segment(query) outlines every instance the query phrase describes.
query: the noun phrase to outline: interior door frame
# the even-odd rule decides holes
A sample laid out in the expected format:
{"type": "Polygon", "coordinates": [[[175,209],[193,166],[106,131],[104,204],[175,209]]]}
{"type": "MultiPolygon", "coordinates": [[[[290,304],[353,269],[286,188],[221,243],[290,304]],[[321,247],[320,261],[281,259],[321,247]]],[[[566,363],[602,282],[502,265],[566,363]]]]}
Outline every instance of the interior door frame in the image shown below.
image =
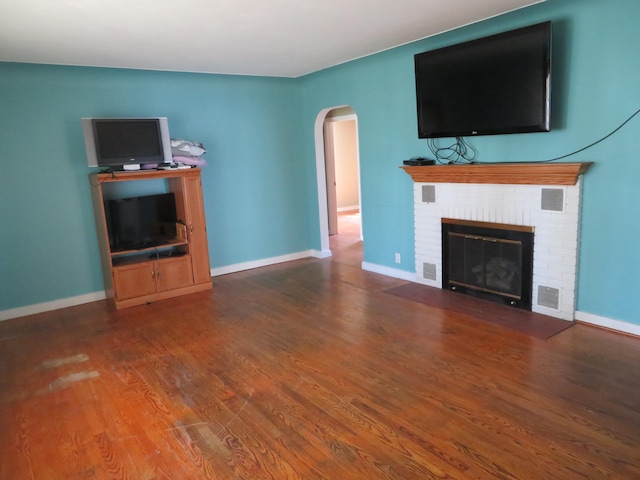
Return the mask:
{"type": "Polygon", "coordinates": [[[328,230],[329,237],[338,233],[337,196],[335,156],[335,141],[333,131],[333,119],[324,119],[323,127],[325,154],[325,170],[326,178],[327,200],[328,230]]]}
{"type": "MultiPolygon", "coordinates": [[[[329,229],[327,185],[325,141],[324,134],[324,125],[328,115],[333,110],[346,107],[351,107],[348,105],[340,105],[323,109],[318,114],[316,118],[314,129],[316,160],[316,169],[318,200],[319,228],[320,234],[320,258],[330,257],[331,253],[329,241],[329,229]]],[[[357,114],[353,114],[356,124],[356,147],[358,159],[358,189],[361,217],[361,239],[364,239],[363,235],[362,214],[363,208],[362,201],[361,174],[359,152],[358,123],[357,114]]]]}

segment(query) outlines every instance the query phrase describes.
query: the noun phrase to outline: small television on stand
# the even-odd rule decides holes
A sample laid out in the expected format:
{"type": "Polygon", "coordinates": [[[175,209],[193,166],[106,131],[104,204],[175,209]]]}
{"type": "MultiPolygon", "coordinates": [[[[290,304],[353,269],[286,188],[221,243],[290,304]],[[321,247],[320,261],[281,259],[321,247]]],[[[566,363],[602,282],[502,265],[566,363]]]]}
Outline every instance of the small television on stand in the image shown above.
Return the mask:
{"type": "Polygon", "coordinates": [[[137,170],[172,163],[172,159],[168,121],[166,117],[142,117],[140,118],[82,118],[82,122],[88,166],[107,168],[118,170],[137,170]]]}
{"type": "Polygon", "coordinates": [[[176,237],[176,225],[177,219],[175,195],[171,193],[164,193],[113,200],[108,201],[108,220],[111,250],[115,252],[126,250],[135,250],[153,247],[160,247],[169,243],[176,237]]]}

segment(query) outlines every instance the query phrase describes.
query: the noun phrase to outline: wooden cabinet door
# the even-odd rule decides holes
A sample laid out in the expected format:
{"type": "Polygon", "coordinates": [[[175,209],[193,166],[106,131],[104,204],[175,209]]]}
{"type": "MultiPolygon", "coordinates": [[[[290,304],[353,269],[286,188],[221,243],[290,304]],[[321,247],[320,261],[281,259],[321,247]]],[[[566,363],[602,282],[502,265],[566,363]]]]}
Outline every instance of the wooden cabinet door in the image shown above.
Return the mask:
{"type": "Polygon", "coordinates": [[[193,280],[191,260],[189,254],[182,257],[169,258],[156,261],[155,263],[157,290],[159,292],[167,291],[179,288],[186,287],[193,285],[193,280]]]}
{"type": "Polygon", "coordinates": [[[184,200],[185,202],[190,255],[192,259],[192,264],[194,283],[199,284],[211,282],[211,276],[208,249],[205,213],[200,175],[196,177],[187,177],[183,178],[184,186],[184,200]]]}
{"type": "Polygon", "coordinates": [[[113,267],[113,281],[116,300],[120,301],[132,298],[156,293],[156,286],[155,271],[153,261],[143,263],[119,266],[113,267]]]}

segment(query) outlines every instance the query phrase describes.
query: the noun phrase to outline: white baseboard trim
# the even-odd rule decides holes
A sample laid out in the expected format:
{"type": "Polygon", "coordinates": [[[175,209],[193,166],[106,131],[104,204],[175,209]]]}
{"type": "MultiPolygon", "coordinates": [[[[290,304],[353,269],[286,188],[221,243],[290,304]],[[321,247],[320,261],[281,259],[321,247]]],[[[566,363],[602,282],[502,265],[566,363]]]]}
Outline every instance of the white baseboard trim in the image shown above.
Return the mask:
{"type": "MultiPolygon", "coordinates": [[[[106,292],[102,291],[26,306],[0,311],[0,321],[32,315],[106,299],[106,292]]],[[[244,262],[237,264],[211,269],[211,276],[222,275],[309,257],[320,258],[326,258],[331,256],[331,251],[310,250],[249,262],[244,262]]],[[[640,337],[640,325],[604,317],[576,310],[575,319],[582,322],[640,337]]],[[[362,261],[361,267],[364,270],[412,282],[416,282],[415,273],[362,261]]]]}
{"type": "Polygon", "coordinates": [[[353,206],[338,207],[337,209],[337,212],[342,212],[356,210],[360,211],[360,206],[358,205],[355,205],[353,206]]]}
{"type": "MultiPolygon", "coordinates": [[[[0,321],[2,321],[60,309],[106,299],[106,293],[101,291],[82,295],[10,309],[4,310],[0,310],[0,321]]],[[[229,266],[222,267],[215,269],[211,269],[211,275],[213,276],[245,270],[309,257],[324,258],[331,256],[331,251],[308,250],[306,251],[260,260],[253,262],[246,262],[229,266]]]]}
{"type": "Polygon", "coordinates": [[[361,266],[363,270],[369,271],[377,273],[391,277],[413,282],[415,282],[416,278],[415,272],[408,272],[404,270],[383,266],[367,262],[362,262],[361,266]]]}
{"type": "MultiPolygon", "coordinates": [[[[322,252],[315,250],[308,250],[305,251],[274,257],[239,263],[211,269],[211,276],[213,277],[252,269],[271,265],[310,257],[320,258],[324,258],[322,252]]],[[[331,255],[330,250],[328,256],[331,255]]]]}
{"type": "MultiPolygon", "coordinates": [[[[575,320],[612,330],[640,337],[640,325],[599,316],[585,312],[575,311],[575,320]]],[[[362,269],[376,273],[412,282],[416,282],[415,273],[370,263],[366,262],[362,262],[362,269]]]]}
{"type": "Polygon", "coordinates": [[[0,321],[46,312],[92,302],[106,299],[105,291],[101,291],[57,300],[0,311],[0,321]]]}
{"type": "Polygon", "coordinates": [[[576,311],[575,315],[575,319],[582,322],[625,333],[637,336],[640,336],[640,325],[599,316],[585,312],[580,311],[576,311]]]}
{"type": "Polygon", "coordinates": [[[312,250],[312,255],[313,257],[322,259],[323,258],[328,258],[332,256],[332,253],[330,249],[328,250],[321,250],[323,251],[316,250],[312,250]]]}

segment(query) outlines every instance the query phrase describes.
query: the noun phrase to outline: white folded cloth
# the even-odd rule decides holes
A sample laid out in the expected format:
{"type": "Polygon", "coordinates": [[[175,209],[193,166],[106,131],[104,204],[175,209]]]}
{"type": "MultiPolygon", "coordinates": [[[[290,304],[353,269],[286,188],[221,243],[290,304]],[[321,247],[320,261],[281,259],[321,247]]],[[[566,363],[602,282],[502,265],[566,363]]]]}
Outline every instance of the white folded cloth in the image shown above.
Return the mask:
{"type": "Polygon", "coordinates": [[[177,156],[198,157],[207,152],[202,143],[194,142],[182,139],[171,139],[171,148],[173,156],[177,156]]]}

